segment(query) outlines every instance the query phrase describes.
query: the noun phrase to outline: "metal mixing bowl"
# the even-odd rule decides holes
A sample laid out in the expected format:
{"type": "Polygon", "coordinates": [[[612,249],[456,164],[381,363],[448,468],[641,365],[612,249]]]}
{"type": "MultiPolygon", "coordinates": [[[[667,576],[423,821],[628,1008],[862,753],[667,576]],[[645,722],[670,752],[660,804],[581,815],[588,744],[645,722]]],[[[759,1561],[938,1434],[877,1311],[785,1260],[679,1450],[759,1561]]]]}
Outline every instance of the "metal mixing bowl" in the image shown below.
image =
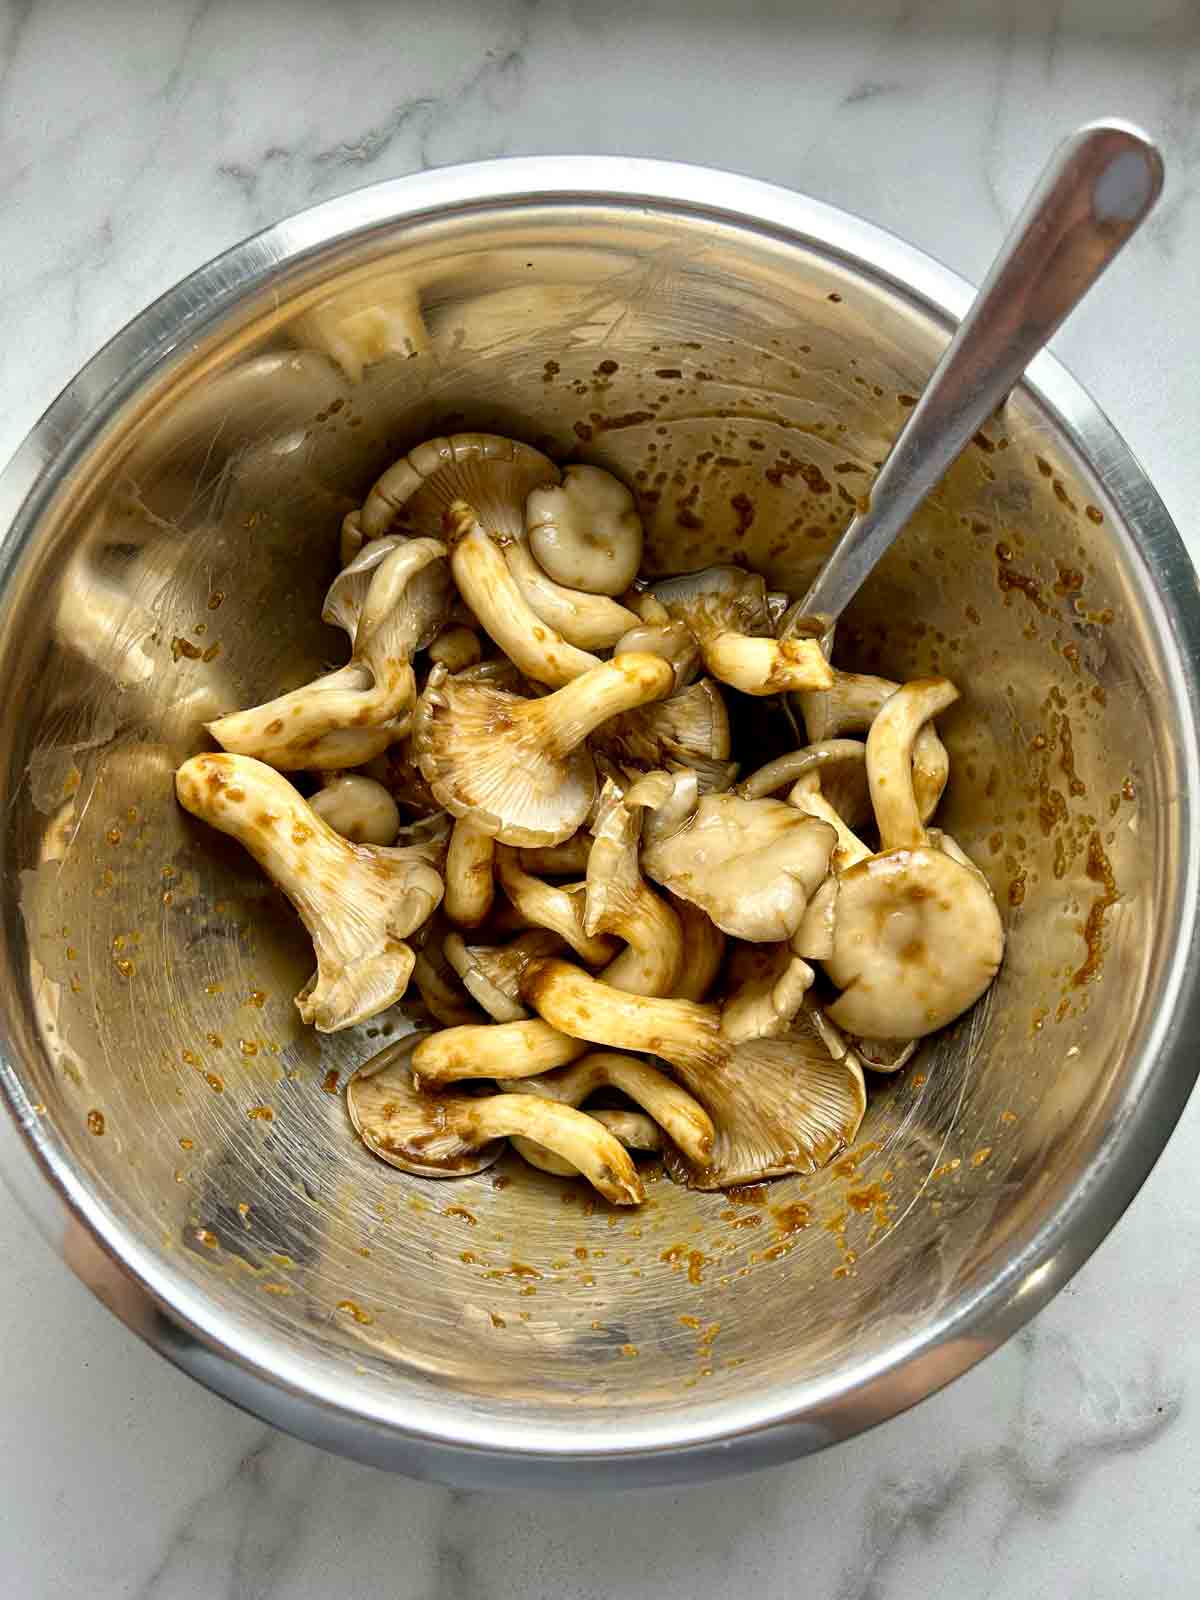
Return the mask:
{"type": "Polygon", "coordinates": [[[518,160],[431,173],[361,191],[282,223],[196,273],[122,332],[55,402],[0,481],[3,883],[3,1163],[14,1188],[79,1273],[152,1343],[202,1381],[285,1428],[361,1459],[467,1484],[629,1483],[697,1477],[814,1451],[903,1409],[991,1351],[1063,1283],[1111,1227],[1160,1152],[1197,1073],[1197,595],[1194,574],[1168,516],[1128,451],[1083,391],[1047,357],[962,459],[873,580],[841,633],[842,659],[895,676],[944,670],[965,692],[943,727],[954,765],[944,822],[987,871],[1009,925],[1008,959],[988,999],[898,1077],[877,1079],[856,1154],[811,1180],[782,1180],[755,1206],[653,1182],[643,1211],[617,1214],[572,1185],[509,1164],[456,1183],[411,1178],[377,1163],[354,1141],[333,1082],[409,1023],[401,1011],[332,1038],[304,1030],[291,1003],[312,962],[293,915],[241,851],[176,808],[170,775],[215,708],[297,686],[345,648],[317,619],[341,516],[393,456],[434,432],[490,428],[615,470],[640,489],[651,561],[663,571],[744,558],[777,585],[801,591],[871,476],[969,296],[967,287],[911,248],[826,206],[742,178],[649,162],[518,160]],[[372,328],[393,353],[358,370],[352,336],[372,328]]]}

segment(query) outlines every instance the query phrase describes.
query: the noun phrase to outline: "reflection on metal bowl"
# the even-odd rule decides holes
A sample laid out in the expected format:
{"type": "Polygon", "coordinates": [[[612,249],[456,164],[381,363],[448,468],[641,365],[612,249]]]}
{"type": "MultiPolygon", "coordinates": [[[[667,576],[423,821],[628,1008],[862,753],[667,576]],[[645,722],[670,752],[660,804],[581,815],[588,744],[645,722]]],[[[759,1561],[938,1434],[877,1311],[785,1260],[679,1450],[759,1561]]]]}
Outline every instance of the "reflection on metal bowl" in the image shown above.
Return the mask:
{"type": "Polygon", "coordinates": [[[637,490],[654,571],[744,559],[778,589],[802,591],[875,470],[969,292],[917,252],[830,208],[736,177],[653,164],[570,158],[458,168],[365,190],[283,223],[205,268],[134,322],[70,385],[0,480],[4,553],[0,656],[12,714],[3,728],[4,926],[0,1083],[16,1120],[0,1129],[5,1174],[73,1265],[145,1337],[214,1388],[299,1434],[363,1459],[468,1484],[637,1482],[692,1478],[815,1450],[904,1408],[989,1351],[1053,1293],[1112,1225],[1161,1149],[1195,1077],[1197,861],[1197,604],[1194,576],[1161,504],[1099,411],[1049,357],[970,448],[868,585],[840,635],[850,664],[894,677],[944,671],[964,692],[941,724],[953,770],[942,822],[984,867],[1006,915],[1009,958],[985,1002],[898,1073],[878,1075],[857,1149],[826,1172],[729,1198],[652,1182],[645,1209],[622,1213],[512,1159],[453,1184],[408,1176],[373,1160],[354,1138],[335,1085],[369,1054],[420,1020],[412,1006],[332,1037],[305,1030],[292,1003],[312,960],[291,910],[239,851],[176,807],[170,776],[212,716],[304,683],[338,654],[338,636],[317,621],[343,518],[387,462],[432,433],[471,428],[510,433],[556,456],[609,467],[637,490]]]}

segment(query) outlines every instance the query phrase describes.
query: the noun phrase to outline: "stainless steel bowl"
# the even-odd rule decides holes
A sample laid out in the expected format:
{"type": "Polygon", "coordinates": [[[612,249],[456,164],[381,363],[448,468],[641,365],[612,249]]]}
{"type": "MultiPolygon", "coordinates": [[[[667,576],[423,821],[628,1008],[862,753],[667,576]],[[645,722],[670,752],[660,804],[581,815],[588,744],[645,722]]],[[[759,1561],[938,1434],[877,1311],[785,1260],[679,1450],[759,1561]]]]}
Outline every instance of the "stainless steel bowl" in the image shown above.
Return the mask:
{"type": "Polygon", "coordinates": [[[871,476],[970,291],[907,245],[826,206],[739,177],[654,163],[574,159],[513,161],[441,171],[360,191],[282,223],[204,268],[143,314],[92,361],[43,418],[1,480],[4,886],[3,1161],[15,1190],[80,1274],[153,1344],[208,1385],[288,1429],[360,1459],[470,1485],[628,1483],[700,1477],[817,1450],[907,1407],[984,1356],[1046,1301],[1110,1229],[1160,1151],[1197,1073],[1197,582],[1167,514],[1122,442],[1081,389],[1047,357],[958,465],[873,581],[842,634],[848,659],[895,676],[942,669],[966,691],[944,728],[954,763],[946,824],[987,869],[1009,923],[1009,958],[988,1001],[896,1078],[879,1078],[856,1155],[811,1181],[784,1180],[753,1205],[655,1183],[643,1212],[616,1215],[575,1187],[511,1166],[453,1184],[409,1178],[373,1161],[353,1140],[333,1081],[409,1022],[401,1013],[329,1039],[302,1030],[292,1004],[311,956],[290,912],[240,853],[178,811],[169,780],[214,708],[302,683],[339,645],[316,620],[342,515],[393,455],[437,430],[492,428],[613,468],[639,487],[653,561],[664,570],[744,557],[782,586],[801,590],[871,476]],[[353,354],[365,333],[390,353],[361,368],[353,354]]]}

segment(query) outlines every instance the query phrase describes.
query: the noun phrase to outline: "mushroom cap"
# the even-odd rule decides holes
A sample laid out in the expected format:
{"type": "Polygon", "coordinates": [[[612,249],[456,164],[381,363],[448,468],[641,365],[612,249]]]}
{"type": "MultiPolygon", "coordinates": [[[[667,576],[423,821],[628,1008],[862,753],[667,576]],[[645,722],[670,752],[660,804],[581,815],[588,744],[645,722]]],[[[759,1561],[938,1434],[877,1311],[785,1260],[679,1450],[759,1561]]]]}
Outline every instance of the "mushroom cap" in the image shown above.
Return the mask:
{"type": "Polygon", "coordinates": [[[542,453],[523,443],[492,434],[468,433],[427,440],[387,469],[370,491],[361,512],[361,527],[368,538],[377,537],[395,526],[407,533],[439,535],[445,514],[455,502],[466,502],[488,533],[512,540],[523,539],[525,507],[529,494],[539,486],[559,483],[559,469],[542,453]]]}
{"type": "Polygon", "coordinates": [[[405,1171],[432,1177],[465,1176],[491,1167],[503,1152],[505,1140],[495,1139],[476,1147],[469,1139],[469,1121],[460,1114],[470,1108],[470,1097],[462,1092],[435,1096],[414,1087],[410,1057],[426,1034],[416,1033],[385,1049],[358,1068],[347,1084],[347,1108],[352,1124],[367,1148],[386,1163],[405,1171]]]}
{"type": "Polygon", "coordinates": [[[729,980],[735,985],[722,1006],[721,1033],[733,1042],[782,1035],[788,1031],[815,979],[815,973],[806,961],[794,955],[786,944],[739,946],[730,961],[729,980]]]}
{"type": "Polygon", "coordinates": [[[727,707],[721,691],[712,679],[704,678],[666,699],[633,708],[610,719],[592,736],[595,746],[619,761],[650,768],[662,767],[668,758],[687,764],[693,756],[723,763],[728,760],[731,748],[731,731],[727,707]]]}
{"type": "Polygon", "coordinates": [[[778,1038],[757,1038],[735,1045],[726,1066],[700,1083],[683,1078],[712,1116],[717,1136],[708,1166],[693,1169],[687,1181],[699,1189],[721,1188],[789,1173],[810,1173],[826,1165],[854,1140],[866,1109],[865,1083],[857,1057],[849,1049],[839,1061],[832,1057],[807,1011],[802,1010],[786,1033],[778,1038]]]}
{"type": "Polygon", "coordinates": [[[384,846],[393,844],[400,829],[399,810],[391,794],[380,782],[357,773],[345,773],[332,778],[310,800],[311,809],[340,834],[353,842],[384,846]]]}
{"type": "Polygon", "coordinates": [[[654,584],[650,591],[672,618],[684,621],[702,642],[706,634],[729,631],[766,638],[773,634],[764,580],[758,575],[734,566],[716,566],[670,578],[654,584]]]}
{"type": "Polygon", "coordinates": [[[534,847],[558,844],[569,838],[586,819],[595,795],[595,768],[585,743],[561,757],[546,748],[536,723],[521,717],[522,708],[534,703],[486,684],[447,679],[438,686],[431,683],[420,700],[414,722],[414,741],[421,771],[438,801],[455,817],[469,816],[484,831],[510,845],[534,847]]]}
{"type": "Polygon", "coordinates": [[[830,979],[843,992],[827,1013],[847,1033],[870,1039],[911,1041],[945,1026],[972,1005],[992,982],[1003,956],[1004,934],[997,907],[981,875],[939,850],[923,847],[886,851],[840,873],[832,955],[824,962],[830,979]]]}
{"type": "Polygon", "coordinates": [[[824,880],[837,835],[830,826],[784,803],[768,799],[747,801],[729,793],[703,796],[690,823],[668,837],[654,842],[642,850],[642,866],[646,874],[676,895],[701,907],[725,933],[754,942],[776,942],[789,939],[801,922],[808,899],[824,880]]]}
{"type": "Polygon", "coordinates": [[[369,588],[377,570],[386,557],[406,542],[401,537],[380,538],[363,547],[334,578],[326,594],[321,613],[323,621],[346,632],[353,647],[360,617],[369,588]]]}
{"type": "Polygon", "coordinates": [[[561,484],[536,488],[527,496],[525,525],[532,552],[545,572],[558,583],[594,594],[620,596],[635,579],[641,560],[644,534],[630,489],[608,472],[592,465],[576,464],[566,468],[561,484]]]}

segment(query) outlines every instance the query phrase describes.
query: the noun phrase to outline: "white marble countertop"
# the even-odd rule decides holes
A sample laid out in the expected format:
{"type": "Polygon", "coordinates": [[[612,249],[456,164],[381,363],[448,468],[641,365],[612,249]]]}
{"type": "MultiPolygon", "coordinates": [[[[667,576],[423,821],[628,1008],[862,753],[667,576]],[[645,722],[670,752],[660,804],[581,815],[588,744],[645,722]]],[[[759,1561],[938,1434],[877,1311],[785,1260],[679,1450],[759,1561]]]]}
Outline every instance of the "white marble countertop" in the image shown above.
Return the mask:
{"type": "MultiPolygon", "coordinates": [[[[555,151],[625,152],[722,165],[806,190],[867,215],[977,279],[1051,144],[1076,123],[1106,112],[1136,118],[1163,140],[1169,189],[1153,225],[1060,336],[1055,347],[1124,430],[1199,557],[1195,379],[1200,333],[1195,264],[1200,243],[1200,12],[1178,0],[852,0],[834,9],[812,0],[443,0],[437,7],[358,0],[354,4],[0,0],[0,459],[94,348],[145,303],[212,254],[287,212],[370,180],[475,157],[555,151]]],[[[894,1600],[942,1583],[971,1597],[1194,1597],[1200,1552],[1200,1481],[1189,1446],[1189,1409],[1200,1389],[1200,1348],[1189,1342],[1200,1269],[1200,1109],[1193,1103],[1142,1195],[1090,1264],[1025,1333],[950,1390],[867,1437],[792,1467],[694,1490],[598,1500],[453,1494],[338,1461],[239,1414],[152,1356],[72,1279],[0,1193],[0,1567],[5,1595],[303,1600],[310,1595],[672,1597],[744,1593],[894,1600]]]]}

